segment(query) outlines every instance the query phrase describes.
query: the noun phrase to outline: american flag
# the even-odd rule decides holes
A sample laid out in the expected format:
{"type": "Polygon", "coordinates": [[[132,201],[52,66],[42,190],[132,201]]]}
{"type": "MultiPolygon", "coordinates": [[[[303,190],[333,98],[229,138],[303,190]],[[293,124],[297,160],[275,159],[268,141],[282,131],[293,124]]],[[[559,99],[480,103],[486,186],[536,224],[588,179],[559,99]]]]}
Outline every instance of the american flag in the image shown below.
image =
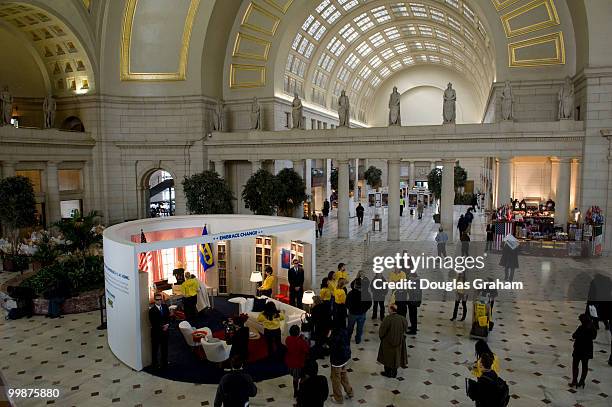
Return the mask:
{"type": "Polygon", "coordinates": [[[495,225],[494,237],[495,247],[498,250],[500,250],[502,246],[504,237],[509,234],[512,234],[513,228],[513,222],[496,222],[495,225]]]}
{"type": "MultiPolygon", "coordinates": [[[[139,254],[139,263],[138,267],[141,272],[149,273],[149,280],[152,280],[152,273],[149,269],[149,264],[152,263],[152,252],[143,252],[139,254]]],[[[141,236],[140,243],[147,243],[145,235],[141,228],[141,236]]]]}

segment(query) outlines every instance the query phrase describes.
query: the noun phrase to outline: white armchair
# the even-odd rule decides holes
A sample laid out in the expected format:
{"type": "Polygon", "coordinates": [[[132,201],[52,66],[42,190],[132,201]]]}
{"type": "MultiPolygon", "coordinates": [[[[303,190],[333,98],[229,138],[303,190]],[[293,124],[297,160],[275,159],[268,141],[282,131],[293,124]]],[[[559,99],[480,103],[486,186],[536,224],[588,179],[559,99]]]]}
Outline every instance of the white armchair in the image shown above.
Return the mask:
{"type": "Polygon", "coordinates": [[[207,359],[212,362],[220,363],[226,361],[229,357],[232,345],[228,345],[225,341],[218,340],[216,341],[202,341],[201,344],[207,359]]]}
{"type": "Polygon", "coordinates": [[[183,321],[179,323],[179,329],[181,332],[188,346],[193,347],[195,347],[199,345],[193,341],[193,337],[192,335],[195,330],[196,329],[192,327],[188,321],[183,321]]]}

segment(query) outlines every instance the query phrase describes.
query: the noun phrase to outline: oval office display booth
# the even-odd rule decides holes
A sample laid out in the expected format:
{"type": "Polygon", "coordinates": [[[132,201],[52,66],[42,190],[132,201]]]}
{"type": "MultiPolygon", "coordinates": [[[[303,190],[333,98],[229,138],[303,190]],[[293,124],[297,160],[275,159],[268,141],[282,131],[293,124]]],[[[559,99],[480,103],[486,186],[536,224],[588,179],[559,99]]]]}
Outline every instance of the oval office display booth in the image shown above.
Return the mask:
{"type": "Polygon", "coordinates": [[[287,273],[294,258],[298,259],[304,270],[306,291],[316,286],[315,239],[315,229],[313,221],[291,218],[248,215],[195,215],[177,217],[145,219],[114,225],[104,230],[104,261],[108,343],[115,356],[133,369],[141,370],[151,362],[150,334],[148,311],[154,292],[163,292],[166,300],[171,302],[177,291],[175,268],[177,264],[205,283],[210,294],[217,295],[242,294],[255,295],[256,286],[252,276],[253,272],[262,272],[265,266],[270,265],[277,277],[273,295],[281,296],[288,283],[287,273]],[[200,259],[200,248],[207,254],[205,259],[200,259]]]}

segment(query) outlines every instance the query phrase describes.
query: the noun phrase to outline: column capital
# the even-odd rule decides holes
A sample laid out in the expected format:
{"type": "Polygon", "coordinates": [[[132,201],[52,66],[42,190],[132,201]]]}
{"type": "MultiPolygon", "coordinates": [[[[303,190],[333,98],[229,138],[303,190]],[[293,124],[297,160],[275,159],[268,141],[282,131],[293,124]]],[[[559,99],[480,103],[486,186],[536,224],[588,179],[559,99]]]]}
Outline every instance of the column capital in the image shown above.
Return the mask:
{"type": "Polygon", "coordinates": [[[336,159],[336,160],[339,166],[340,165],[348,165],[350,161],[350,159],[336,159]]]}
{"type": "Polygon", "coordinates": [[[444,158],[441,160],[444,165],[448,164],[452,164],[454,165],[457,161],[457,159],[453,158],[444,158]]]}
{"type": "Polygon", "coordinates": [[[500,163],[510,163],[512,162],[514,157],[510,156],[501,156],[497,158],[500,163]]]}
{"type": "Polygon", "coordinates": [[[397,164],[399,165],[401,163],[401,159],[389,159],[387,160],[388,164],[397,164]]]}
{"type": "Polygon", "coordinates": [[[60,161],[52,160],[48,161],[47,160],[46,165],[47,167],[51,166],[55,166],[57,167],[59,165],[60,161]]]}
{"type": "Polygon", "coordinates": [[[2,160],[2,166],[12,166],[14,167],[18,162],[15,160],[2,160]]]}

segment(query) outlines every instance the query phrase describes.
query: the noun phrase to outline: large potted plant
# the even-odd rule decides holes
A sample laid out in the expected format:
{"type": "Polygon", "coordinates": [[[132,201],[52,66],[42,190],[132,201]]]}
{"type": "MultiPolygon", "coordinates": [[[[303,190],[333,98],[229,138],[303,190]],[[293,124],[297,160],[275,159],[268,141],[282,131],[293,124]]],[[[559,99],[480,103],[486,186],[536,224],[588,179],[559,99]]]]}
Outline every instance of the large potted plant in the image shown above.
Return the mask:
{"type": "Polygon", "coordinates": [[[233,213],[232,200],[235,199],[227,182],[214,171],[208,170],[185,178],[182,183],[187,202],[187,209],[192,214],[229,214],[233,213]]]}
{"type": "Polygon", "coordinates": [[[0,181],[0,222],[3,226],[7,239],[7,244],[3,246],[2,252],[3,268],[6,271],[22,271],[28,267],[28,257],[21,253],[20,249],[22,241],[21,232],[26,228],[33,227],[36,223],[36,204],[35,197],[32,185],[28,178],[20,176],[6,178],[0,181]]]}
{"type": "Polygon", "coordinates": [[[306,189],[304,180],[302,178],[297,172],[290,168],[285,168],[278,173],[276,177],[278,186],[276,193],[276,204],[279,214],[286,216],[292,216],[295,208],[303,204],[307,197],[305,190],[306,189]]]}
{"type": "Polygon", "coordinates": [[[265,169],[260,169],[248,179],[242,192],[242,197],[245,203],[249,207],[251,211],[257,215],[273,215],[276,210],[276,196],[279,185],[276,177],[265,169]]]}
{"type": "MultiPolygon", "coordinates": [[[[428,187],[434,196],[435,200],[439,200],[441,196],[442,171],[440,168],[439,168],[435,168],[430,171],[427,178],[428,180],[428,187]]],[[[440,214],[436,212],[433,217],[435,223],[440,223],[440,214]]]]}
{"type": "Polygon", "coordinates": [[[33,271],[37,271],[52,264],[61,253],[59,245],[60,241],[52,236],[48,231],[42,231],[33,233],[32,241],[35,252],[31,255],[32,263],[32,267],[33,271]],[[37,238],[33,238],[35,234],[37,238]]]}
{"type": "MultiPolygon", "coordinates": [[[[337,191],[338,191],[338,170],[337,168],[333,168],[330,175],[330,183],[332,190],[337,191]]],[[[349,191],[353,191],[354,190],[355,182],[353,178],[351,178],[353,177],[349,178],[349,191]]]]}
{"type": "Polygon", "coordinates": [[[377,191],[378,191],[382,184],[382,170],[381,170],[374,166],[370,166],[364,173],[364,178],[369,186],[377,191]]]}

